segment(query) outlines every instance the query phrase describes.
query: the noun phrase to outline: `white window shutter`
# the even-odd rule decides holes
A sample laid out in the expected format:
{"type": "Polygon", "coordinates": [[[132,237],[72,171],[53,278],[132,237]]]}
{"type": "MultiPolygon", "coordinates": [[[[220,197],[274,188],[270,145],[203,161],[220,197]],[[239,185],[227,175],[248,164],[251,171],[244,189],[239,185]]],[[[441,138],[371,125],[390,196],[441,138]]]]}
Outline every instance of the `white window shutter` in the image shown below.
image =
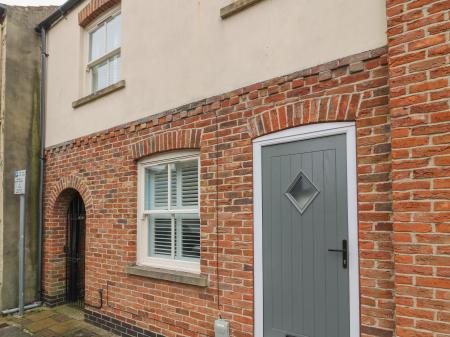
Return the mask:
{"type": "Polygon", "coordinates": [[[182,236],[181,241],[181,254],[183,258],[196,259],[200,258],[200,221],[198,217],[189,217],[181,217],[180,221],[182,236]]]}
{"type": "MultiPolygon", "coordinates": [[[[177,171],[178,170],[174,169],[171,174],[171,183],[170,181],[171,187],[171,206],[172,208],[176,208],[178,205],[178,198],[179,190],[177,180],[178,182],[178,176],[177,171]]],[[[177,168],[175,167],[177,166],[173,165],[174,168],[177,168]]]]}
{"type": "Polygon", "coordinates": [[[181,193],[182,207],[194,207],[198,206],[198,166],[196,160],[193,165],[185,166],[181,168],[182,189],[181,193]]]}
{"type": "Polygon", "coordinates": [[[120,55],[116,55],[109,60],[109,84],[113,84],[118,82],[120,78],[121,61],[121,57],[120,55]]]}
{"type": "Polygon", "coordinates": [[[151,255],[169,256],[170,258],[172,251],[172,232],[171,219],[166,217],[154,217],[152,223],[153,221],[153,231],[151,231],[152,240],[149,241],[153,243],[153,251],[151,255]]]}
{"type": "Polygon", "coordinates": [[[153,208],[166,208],[168,205],[168,173],[166,169],[159,172],[152,172],[153,180],[153,208]]]}
{"type": "Polygon", "coordinates": [[[200,219],[196,211],[199,205],[199,175],[198,160],[189,160],[151,166],[146,168],[145,197],[145,206],[147,211],[155,211],[155,214],[149,213],[148,232],[148,256],[163,258],[197,262],[200,258],[200,219]],[[183,210],[187,211],[183,214],[183,210]]]}

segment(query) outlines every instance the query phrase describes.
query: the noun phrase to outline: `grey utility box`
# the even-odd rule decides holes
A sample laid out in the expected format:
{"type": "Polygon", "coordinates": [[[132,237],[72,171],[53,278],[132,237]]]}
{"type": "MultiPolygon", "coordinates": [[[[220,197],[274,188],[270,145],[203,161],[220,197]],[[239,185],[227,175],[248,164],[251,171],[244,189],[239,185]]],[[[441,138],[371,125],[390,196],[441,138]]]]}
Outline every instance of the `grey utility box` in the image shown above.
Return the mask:
{"type": "Polygon", "coordinates": [[[229,322],[225,320],[221,319],[217,319],[219,320],[216,320],[214,325],[215,337],[228,337],[230,336],[229,329],[229,322]]]}

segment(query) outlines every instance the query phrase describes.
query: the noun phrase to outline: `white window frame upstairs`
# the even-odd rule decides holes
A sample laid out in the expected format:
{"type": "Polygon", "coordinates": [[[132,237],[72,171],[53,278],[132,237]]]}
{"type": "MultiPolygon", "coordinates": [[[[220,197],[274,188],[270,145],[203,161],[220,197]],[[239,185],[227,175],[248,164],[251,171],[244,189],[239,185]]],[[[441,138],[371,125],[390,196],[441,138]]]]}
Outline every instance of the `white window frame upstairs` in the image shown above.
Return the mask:
{"type": "Polygon", "coordinates": [[[328,136],[344,134],[346,138],[347,162],[347,182],[348,216],[349,262],[350,337],[360,337],[360,302],[359,279],[358,231],[357,210],[357,191],[356,156],[356,128],[354,122],[338,122],[336,123],[324,123],[297,127],[260,137],[253,141],[253,159],[254,209],[254,290],[255,336],[262,337],[264,334],[263,281],[262,204],[262,148],[269,145],[280,144],[301,140],[306,140],[328,136]]]}
{"type": "MultiPolygon", "coordinates": [[[[110,21],[114,18],[122,15],[120,6],[109,11],[97,19],[91,24],[87,27],[86,32],[86,43],[87,47],[86,60],[86,71],[88,75],[90,91],[92,93],[99,91],[120,81],[122,74],[121,70],[122,60],[122,55],[121,51],[122,45],[122,25],[120,28],[120,32],[121,38],[119,47],[107,52],[96,59],[90,60],[91,50],[91,38],[92,34],[110,21]],[[108,63],[108,83],[106,87],[96,90],[94,84],[94,68],[99,65],[106,62],[108,63]],[[109,63],[117,56],[119,57],[121,63],[119,67],[120,75],[117,81],[111,83],[110,74],[109,63]]],[[[107,43],[107,39],[105,37],[105,44],[107,43]]]]}
{"type": "MultiPolygon", "coordinates": [[[[155,268],[166,269],[200,274],[200,263],[201,255],[198,261],[188,261],[148,256],[149,239],[148,226],[149,216],[153,215],[172,214],[190,214],[197,215],[200,219],[200,163],[199,152],[194,150],[186,150],[167,153],[153,156],[142,160],[138,162],[138,192],[137,245],[137,265],[154,267],[155,268]],[[163,164],[168,164],[176,162],[190,161],[193,160],[198,160],[198,207],[194,208],[184,208],[170,209],[170,201],[168,206],[169,210],[145,210],[145,170],[150,167],[163,164]]],[[[170,182],[169,180],[168,193],[168,198],[171,199],[170,195],[170,182]]]]}

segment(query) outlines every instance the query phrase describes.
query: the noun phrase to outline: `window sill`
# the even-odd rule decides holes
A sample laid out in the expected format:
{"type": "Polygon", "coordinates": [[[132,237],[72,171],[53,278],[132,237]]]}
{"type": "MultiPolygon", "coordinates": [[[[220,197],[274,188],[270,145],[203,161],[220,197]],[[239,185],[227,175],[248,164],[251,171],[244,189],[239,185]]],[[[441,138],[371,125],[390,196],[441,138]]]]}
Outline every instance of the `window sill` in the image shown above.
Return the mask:
{"type": "Polygon", "coordinates": [[[105,88],[94,93],[84,97],[77,100],[72,103],[72,107],[75,109],[89,103],[94,101],[100,98],[110,94],[121,89],[125,88],[126,83],[125,80],[122,80],[105,88]]]}
{"type": "Polygon", "coordinates": [[[126,272],[131,275],[144,277],[162,280],[173,282],[180,283],[202,287],[208,287],[209,284],[208,279],[205,275],[164,269],[155,268],[146,266],[131,265],[126,268],[126,272]]]}
{"type": "Polygon", "coordinates": [[[234,15],[255,4],[263,0],[235,0],[234,2],[229,5],[225,7],[221,8],[220,13],[222,19],[224,19],[234,15]]]}

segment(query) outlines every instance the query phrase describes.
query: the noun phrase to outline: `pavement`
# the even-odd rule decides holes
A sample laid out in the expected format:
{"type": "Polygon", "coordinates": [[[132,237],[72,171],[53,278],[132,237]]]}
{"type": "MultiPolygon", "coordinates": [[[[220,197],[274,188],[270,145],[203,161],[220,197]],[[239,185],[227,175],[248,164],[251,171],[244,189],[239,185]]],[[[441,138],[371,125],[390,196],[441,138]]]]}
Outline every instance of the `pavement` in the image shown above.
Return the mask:
{"type": "Polygon", "coordinates": [[[106,337],[118,337],[116,335],[94,326],[84,321],[84,313],[80,310],[67,305],[63,305],[55,308],[41,307],[30,311],[26,311],[23,317],[19,317],[15,315],[0,317],[0,337],[28,337],[32,336],[41,337],[95,337],[99,336],[106,337]]]}

